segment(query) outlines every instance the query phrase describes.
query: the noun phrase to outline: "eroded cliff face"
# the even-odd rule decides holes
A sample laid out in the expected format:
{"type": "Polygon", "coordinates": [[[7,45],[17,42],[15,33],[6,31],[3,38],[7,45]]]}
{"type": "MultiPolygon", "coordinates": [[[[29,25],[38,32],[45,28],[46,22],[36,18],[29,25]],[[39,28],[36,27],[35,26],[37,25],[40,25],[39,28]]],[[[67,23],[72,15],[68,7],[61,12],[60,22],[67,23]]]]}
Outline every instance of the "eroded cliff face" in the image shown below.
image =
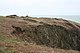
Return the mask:
{"type": "Polygon", "coordinates": [[[70,21],[62,19],[52,18],[34,18],[29,16],[23,17],[25,16],[20,16],[22,17],[15,15],[11,15],[9,16],[5,16],[7,17],[1,16],[0,17],[0,52],[9,53],[45,53],[43,52],[50,53],[80,53],[80,52],[77,52],[80,51],[80,24],[78,23],[77,23],[70,21]],[[69,49],[67,50],[64,49],[69,49]],[[78,51],[76,51],[77,49],[78,51]]]}
{"type": "Polygon", "coordinates": [[[18,19],[19,23],[17,24],[22,23],[24,23],[24,27],[23,24],[19,26],[18,25],[16,26],[12,25],[15,26],[12,28],[16,30],[13,30],[11,34],[14,35],[24,41],[35,44],[39,45],[43,45],[54,48],[58,48],[72,50],[79,50],[80,52],[80,25],[76,23],[69,21],[61,19],[56,19],[52,18],[54,19],[46,18],[30,18],[26,19],[23,19],[22,18],[23,22],[19,20],[18,19]]]}

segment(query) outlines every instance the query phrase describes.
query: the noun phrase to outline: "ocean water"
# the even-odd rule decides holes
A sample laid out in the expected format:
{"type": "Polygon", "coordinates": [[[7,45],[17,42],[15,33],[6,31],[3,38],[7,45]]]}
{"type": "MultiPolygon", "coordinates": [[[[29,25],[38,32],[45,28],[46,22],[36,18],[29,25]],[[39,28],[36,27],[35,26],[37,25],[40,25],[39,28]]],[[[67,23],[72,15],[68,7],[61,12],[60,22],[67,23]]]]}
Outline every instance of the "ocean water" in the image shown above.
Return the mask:
{"type": "Polygon", "coordinates": [[[34,17],[42,17],[46,18],[44,17],[49,18],[60,18],[72,21],[79,23],[80,23],[80,15],[37,15],[34,17]]]}

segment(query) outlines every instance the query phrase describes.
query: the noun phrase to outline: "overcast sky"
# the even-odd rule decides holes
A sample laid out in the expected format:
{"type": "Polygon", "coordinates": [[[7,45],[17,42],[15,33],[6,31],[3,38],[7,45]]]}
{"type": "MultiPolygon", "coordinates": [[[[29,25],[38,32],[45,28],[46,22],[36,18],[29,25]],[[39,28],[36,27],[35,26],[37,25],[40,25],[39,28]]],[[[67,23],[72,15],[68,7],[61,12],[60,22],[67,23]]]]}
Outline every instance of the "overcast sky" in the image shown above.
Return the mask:
{"type": "Polygon", "coordinates": [[[24,15],[80,15],[80,0],[0,0],[0,15],[6,15],[11,14],[24,15]]]}

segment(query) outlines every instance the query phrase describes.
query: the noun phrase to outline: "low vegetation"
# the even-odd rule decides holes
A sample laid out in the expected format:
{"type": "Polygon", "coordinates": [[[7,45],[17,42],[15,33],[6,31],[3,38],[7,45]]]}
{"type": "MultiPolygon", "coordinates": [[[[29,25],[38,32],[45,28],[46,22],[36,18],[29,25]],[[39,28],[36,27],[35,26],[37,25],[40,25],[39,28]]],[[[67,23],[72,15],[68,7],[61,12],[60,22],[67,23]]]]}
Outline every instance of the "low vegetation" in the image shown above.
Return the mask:
{"type": "Polygon", "coordinates": [[[79,22],[78,24],[74,22],[62,19],[52,18],[31,18],[33,17],[28,18],[28,16],[24,17],[26,16],[22,17],[22,18],[16,15],[11,15],[9,16],[5,16],[7,17],[0,16],[0,53],[32,53],[30,52],[37,53],[53,53],[51,52],[56,53],[80,53],[79,51],[80,51],[80,27],[78,26],[80,26],[79,22]],[[14,17],[16,18],[13,18],[14,17]]]}

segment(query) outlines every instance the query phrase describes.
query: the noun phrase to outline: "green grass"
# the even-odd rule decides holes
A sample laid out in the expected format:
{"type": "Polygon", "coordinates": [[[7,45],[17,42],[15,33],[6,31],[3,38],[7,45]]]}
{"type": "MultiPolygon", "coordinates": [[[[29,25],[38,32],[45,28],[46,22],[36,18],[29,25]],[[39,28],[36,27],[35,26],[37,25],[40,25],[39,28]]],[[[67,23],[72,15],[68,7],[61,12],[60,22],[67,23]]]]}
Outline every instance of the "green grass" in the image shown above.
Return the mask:
{"type": "MultiPolygon", "coordinates": [[[[1,42],[12,43],[16,43],[21,42],[15,38],[9,38],[5,36],[3,36],[3,33],[0,33],[0,40],[1,42]]],[[[17,50],[10,48],[12,49],[7,49],[7,47],[5,46],[0,46],[0,53],[13,53],[17,50]]]]}
{"type": "Polygon", "coordinates": [[[4,53],[4,51],[0,50],[0,53],[4,53]]]}
{"type": "MultiPolygon", "coordinates": [[[[17,43],[19,41],[15,38],[11,38],[4,36],[4,35],[3,31],[2,33],[0,29],[0,42],[4,42],[13,43],[17,43]]],[[[0,46],[0,53],[13,53],[15,51],[13,50],[4,50],[7,48],[4,46],[0,46]]],[[[0,16],[0,22],[1,24],[4,23],[5,20],[3,16],[0,16]]]]}
{"type": "Polygon", "coordinates": [[[20,40],[15,37],[11,38],[10,37],[6,37],[3,32],[0,31],[0,41],[6,42],[15,43],[20,42],[20,40]]]}
{"type": "Polygon", "coordinates": [[[16,43],[21,41],[16,38],[10,38],[3,36],[0,34],[0,41],[6,42],[15,43],[16,43]]]}
{"type": "MultiPolygon", "coordinates": [[[[22,44],[20,43],[24,44],[15,38],[10,38],[0,35],[0,40],[1,42],[12,43],[16,43],[14,44],[18,43],[16,44],[22,44]]],[[[17,50],[14,48],[13,47],[8,49],[8,47],[4,46],[0,46],[0,53],[13,53],[17,50]]]]}
{"type": "MultiPolygon", "coordinates": [[[[20,41],[16,38],[11,38],[4,36],[4,34],[0,29],[0,41],[9,42],[18,42],[20,41]]],[[[4,18],[6,17],[0,16],[0,24],[3,24],[6,19],[4,18]]]]}

